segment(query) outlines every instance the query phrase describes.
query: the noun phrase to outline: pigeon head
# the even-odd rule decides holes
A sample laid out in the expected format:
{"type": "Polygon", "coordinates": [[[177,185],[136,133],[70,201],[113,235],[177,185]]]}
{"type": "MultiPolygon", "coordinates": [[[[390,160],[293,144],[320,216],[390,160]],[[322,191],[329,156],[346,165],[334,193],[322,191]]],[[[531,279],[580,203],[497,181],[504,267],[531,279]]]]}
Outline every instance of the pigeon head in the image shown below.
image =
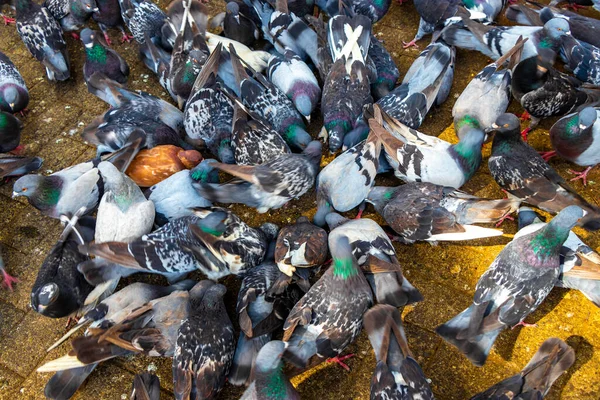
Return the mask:
{"type": "MultiPolygon", "coordinates": [[[[213,284],[205,290],[204,294],[201,299],[201,306],[200,308],[205,310],[210,309],[214,309],[218,308],[224,304],[222,299],[225,294],[227,290],[225,286],[221,284],[213,284]]],[[[194,305],[192,302],[192,306],[194,309],[194,305]]]]}
{"type": "Polygon", "coordinates": [[[77,300],[70,294],[68,290],[61,291],[59,287],[56,283],[52,282],[37,288],[35,286],[31,294],[31,307],[37,312],[45,316],[52,318],[61,318],[71,314],[76,311],[79,307],[77,300]]]}
{"type": "Polygon", "coordinates": [[[544,26],[544,31],[550,38],[555,39],[559,39],[563,36],[571,34],[570,29],[569,23],[566,19],[562,18],[551,18],[544,26]]]}
{"type": "Polygon", "coordinates": [[[95,1],[96,0],[75,0],[78,1],[81,8],[81,9],[90,14],[96,12],[100,11],[99,10],[95,1]]]}
{"type": "Polygon", "coordinates": [[[310,135],[305,131],[304,127],[297,124],[291,124],[282,135],[285,141],[291,146],[296,148],[300,150],[304,150],[309,143],[310,143],[312,139],[310,135]]]}
{"type": "Polygon", "coordinates": [[[6,103],[9,109],[8,111],[15,112],[17,106],[21,103],[20,98],[21,97],[18,90],[16,86],[12,85],[7,85],[2,88],[2,92],[0,94],[0,106],[2,103],[6,103]]]}
{"type": "Polygon", "coordinates": [[[16,197],[23,196],[30,199],[39,197],[44,203],[51,204],[57,204],[60,196],[60,183],[51,176],[46,177],[41,175],[25,175],[16,181],[13,187],[13,198],[16,197]]]}
{"type": "Polygon", "coordinates": [[[86,48],[89,48],[93,47],[96,36],[96,32],[88,28],[84,28],[80,33],[80,39],[86,48]]]}
{"type": "Polygon", "coordinates": [[[239,14],[239,5],[234,1],[227,3],[226,9],[226,13],[233,16],[238,24],[240,23],[239,14]]]}
{"type": "Polygon", "coordinates": [[[369,133],[369,126],[365,122],[361,121],[362,122],[357,123],[356,127],[345,135],[343,143],[342,151],[346,151],[349,148],[353,147],[357,144],[366,139],[369,133]]]}
{"type": "Polygon", "coordinates": [[[271,241],[275,239],[277,236],[279,231],[279,227],[275,224],[271,223],[265,223],[261,225],[259,229],[265,234],[267,241],[271,241]]]}
{"type": "Polygon", "coordinates": [[[395,193],[399,187],[374,186],[370,191],[367,197],[366,201],[374,205],[377,212],[381,215],[383,215],[383,210],[386,205],[395,197],[395,193]]]}
{"type": "Polygon", "coordinates": [[[580,219],[584,217],[585,213],[580,207],[575,205],[572,205],[565,208],[556,215],[548,225],[554,228],[563,232],[568,232],[578,223],[580,219]]]}
{"type": "Polygon", "coordinates": [[[295,105],[297,109],[300,113],[310,119],[310,115],[313,108],[313,104],[311,98],[305,93],[301,93],[296,95],[293,100],[295,105]]]}
{"type": "Polygon", "coordinates": [[[549,48],[541,48],[538,50],[537,63],[537,76],[540,77],[544,76],[547,72],[554,64],[556,57],[556,53],[553,49],[549,48]]]}
{"type": "Polygon", "coordinates": [[[329,213],[325,216],[325,220],[330,230],[331,231],[341,225],[347,222],[349,220],[348,219],[337,213],[329,213]]]}
{"type": "Polygon", "coordinates": [[[322,142],[318,141],[311,141],[306,147],[302,153],[309,158],[316,166],[320,165],[322,154],[322,142]]]}
{"type": "Polygon", "coordinates": [[[206,59],[206,56],[202,51],[193,49],[189,52],[188,57],[191,62],[200,69],[202,67],[206,59]]]}
{"type": "Polygon", "coordinates": [[[257,356],[255,363],[258,372],[261,373],[278,370],[283,367],[283,362],[282,358],[287,347],[287,343],[277,340],[273,340],[264,345],[260,350],[257,356]]]}
{"type": "Polygon", "coordinates": [[[202,280],[194,285],[192,289],[189,290],[190,299],[194,299],[200,301],[203,297],[207,290],[215,284],[213,281],[207,280],[202,280]]]}
{"type": "Polygon", "coordinates": [[[205,159],[200,163],[192,169],[190,171],[190,175],[193,181],[199,182],[210,183],[219,183],[219,179],[218,170],[211,164],[217,161],[213,159],[205,159]]]}
{"type": "Polygon", "coordinates": [[[98,169],[103,179],[106,191],[113,190],[117,187],[120,187],[124,177],[123,173],[118,170],[113,164],[107,161],[103,161],[98,165],[98,169]]]}
{"type": "Polygon", "coordinates": [[[222,163],[229,164],[235,164],[235,159],[233,150],[231,146],[231,138],[229,137],[220,141],[217,152],[218,157],[222,163]]]}
{"type": "Polygon", "coordinates": [[[528,207],[523,207],[518,208],[518,228],[519,230],[523,228],[532,224],[540,221],[539,216],[534,210],[528,207]]]}
{"type": "Polygon", "coordinates": [[[597,110],[593,107],[586,107],[578,113],[578,126],[579,130],[583,131],[588,129],[593,126],[597,118],[597,110]]]}
{"type": "Polygon", "coordinates": [[[504,113],[498,117],[496,121],[490,128],[486,129],[486,133],[493,134],[507,138],[520,138],[520,120],[514,114],[508,113],[504,113]]]}
{"type": "Polygon", "coordinates": [[[342,141],[345,135],[350,129],[348,129],[350,124],[344,123],[337,123],[327,129],[329,137],[329,149],[331,153],[335,153],[342,147],[343,143],[342,141]]]}

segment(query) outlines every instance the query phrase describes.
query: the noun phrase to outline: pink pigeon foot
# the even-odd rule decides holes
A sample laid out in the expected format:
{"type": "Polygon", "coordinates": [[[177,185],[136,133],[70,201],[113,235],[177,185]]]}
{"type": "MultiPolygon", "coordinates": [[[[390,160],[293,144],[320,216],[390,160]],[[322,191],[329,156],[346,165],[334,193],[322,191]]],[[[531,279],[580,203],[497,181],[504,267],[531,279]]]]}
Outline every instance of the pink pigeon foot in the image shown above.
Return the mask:
{"type": "Polygon", "coordinates": [[[126,34],[128,33],[123,32],[120,41],[121,39],[121,43],[128,42],[129,44],[134,37],[131,35],[126,34]]]}
{"type": "Polygon", "coordinates": [[[25,109],[21,110],[19,113],[22,118],[24,118],[29,111],[26,107],[25,109]]]}
{"type": "Polygon", "coordinates": [[[579,172],[572,170],[568,170],[569,173],[576,175],[575,177],[571,179],[571,181],[575,181],[581,179],[583,180],[583,183],[585,187],[587,184],[587,176],[590,171],[593,167],[594,166],[589,166],[591,167],[587,167],[584,171],[580,172],[579,172]]]}
{"type": "Polygon", "coordinates": [[[112,42],[108,34],[107,33],[103,33],[103,34],[105,41],[109,46],[112,45],[112,42]]]}
{"type": "Polygon", "coordinates": [[[537,328],[537,324],[530,324],[523,321],[520,322],[512,327],[511,329],[513,330],[517,327],[519,326],[528,327],[537,328]]]}
{"type": "Polygon", "coordinates": [[[71,32],[70,35],[76,40],[80,40],[80,39],[79,35],[75,32],[71,32]]]}
{"type": "Polygon", "coordinates": [[[347,371],[350,371],[350,367],[343,362],[344,361],[354,356],[354,354],[347,354],[349,355],[341,356],[335,356],[337,357],[327,359],[327,362],[335,362],[347,371]]]}
{"type": "Polygon", "coordinates": [[[526,121],[531,119],[531,117],[527,110],[525,111],[521,114],[520,119],[522,121],[526,121]]]}
{"type": "Polygon", "coordinates": [[[540,152],[539,153],[541,157],[547,162],[552,158],[556,156],[557,155],[556,151],[552,150],[554,151],[540,152]]]}
{"type": "Polygon", "coordinates": [[[3,285],[7,287],[10,291],[14,291],[12,285],[20,282],[19,279],[10,275],[3,269],[1,270],[3,277],[3,285]]]}
{"type": "Polygon", "coordinates": [[[416,40],[414,39],[409,42],[408,43],[403,41],[403,48],[406,49],[412,47],[414,47],[418,49],[420,47],[416,44],[416,40]]]}
{"type": "Polygon", "coordinates": [[[521,133],[522,138],[524,142],[527,142],[528,140],[527,138],[529,133],[532,131],[532,128],[528,127],[529,128],[524,129],[521,133]]]}
{"type": "Polygon", "coordinates": [[[24,145],[19,145],[9,153],[16,155],[20,155],[24,152],[25,148],[25,146],[24,145]]]}
{"type": "Polygon", "coordinates": [[[2,18],[4,22],[4,25],[14,24],[16,21],[16,19],[8,17],[4,15],[2,15],[2,18]]]}
{"type": "Polygon", "coordinates": [[[514,221],[514,218],[512,217],[508,214],[507,214],[501,218],[496,224],[495,226],[498,227],[500,227],[504,222],[506,220],[514,221]]]}

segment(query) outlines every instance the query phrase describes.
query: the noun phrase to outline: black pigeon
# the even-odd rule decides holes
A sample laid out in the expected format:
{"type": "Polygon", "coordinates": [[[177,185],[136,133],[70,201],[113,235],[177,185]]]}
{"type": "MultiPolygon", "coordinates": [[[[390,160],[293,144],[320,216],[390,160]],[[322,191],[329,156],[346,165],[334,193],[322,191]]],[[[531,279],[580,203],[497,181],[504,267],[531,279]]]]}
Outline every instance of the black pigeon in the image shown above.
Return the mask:
{"type": "Polygon", "coordinates": [[[260,213],[264,213],[271,209],[276,209],[282,207],[291,200],[296,199],[302,196],[313,187],[319,168],[322,150],[321,141],[312,141],[301,154],[284,154],[261,165],[256,166],[213,163],[213,167],[230,174],[239,179],[230,183],[220,184],[198,183],[194,185],[202,196],[214,202],[223,203],[242,203],[255,208],[260,213]]]}
{"type": "Polygon", "coordinates": [[[0,111],[4,111],[12,113],[16,113],[25,110],[29,102],[29,95],[27,87],[21,75],[15,66],[8,57],[4,53],[0,52],[0,111]]]}
{"type": "Polygon", "coordinates": [[[151,39],[155,39],[160,40],[161,36],[161,30],[165,21],[166,17],[165,13],[154,3],[150,0],[119,0],[122,18],[132,34],[134,39],[141,44],[145,42],[146,35],[151,39]]]}
{"type": "MultiPolygon", "coordinates": [[[[408,48],[413,46],[417,47],[416,42],[420,40],[426,35],[432,33],[437,29],[441,28],[448,23],[448,20],[454,17],[458,13],[459,9],[463,2],[462,0],[416,0],[414,4],[417,11],[420,17],[418,31],[413,39],[409,43],[403,42],[403,47],[408,48]]],[[[482,13],[478,13],[484,18],[487,16],[482,13]]]]}
{"type": "Polygon", "coordinates": [[[525,139],[528,133],[538,125],[541,119],[553,116],[560,116],[587,106],[600,104],[600,89],[596,87],[587,87],[574,78],[558,71],[552,67],[556,53],[549,49],[543,48],[538,51],[538,56],[521,61],[514,70],[511,85],[513,95],[521,104],[531,117],[531,124],[522,134],[525,139]]]}
{"type": "Polygon", "coordinates": [[[80,254],[77,246],[94,238],[95,219],[87,217],[78,220],[79,216],[77,213],[71,220],[65,218],[67,226],[41,266],[31,292],[31,306],[36,312],[51,318],[60,318],[84,311],[86,300],[93,288],[77,269],[79,263],[89,260],[88,256],[80,254]]]}
{"type": "Polygon", "coordinates": [[[319,359],[332,357],[339,363],[343,363],[337,357],[345,348],[357,338],[361,331],[363,314],[373,303],[372,294],[369,285],[352,253],[351,245],[346,237],[340,237],[334,242],[330,242],[330,249],[333,259],[333,264],[310,289],[294,307],[285,322],[283,340],[289,343],[288,351],[289,361],[299,368],[305,368],[312,364],[312,358],[317,355],[319,359]]]}
{"type": "Polygon", "coordinates": [[[92,14],[92,19],[97,22],[98,25],[103,34],[105,40],[108,45],[111,45],[111,41],[108,35],[108,28],[117,28],[122,32],[121,42],[129,42],[133,37],[126,33],[123,19],[121,14],[121,10],[119,0],[95,0],[98,10],[92,14]]]}
{"type": "Polygon", "coordinates": [[[325,79],[322,93],[321,106],[324,124],[321,134],[329,139],[329,148],[332,153],[337,151],[342,147],[345,134],[351,131],[355,126],[364,106],[373,102],[370,87],[369,72],[365,63],[370,44],[371,30],[371,22],[367,17],[359,15],[352,18],[342,15],[337,15],[329,21],[328,37],[331,56],[333,63],[325,79]]]}
{"type": "Polygon", "coordinates": [[[36,157],[17,156],[0,154],[0,178],[15,176],[20,176],[39,169],[42,165],[43,159],[36,157]]]}
{"type": "Polygon", "coordinates": [[[492,153],[488,161],[488,166],[492,176],[501,188],[525,202],[548,212],[556,214],[564,208],[570,205],[577,205],[586,211],[586,215],[581,221],[580,225],[589,230],[600,230],[600,209],[584,200],[534,149],[521,140],[519,119],[511,113],[500,116],[489,132],[495,132],[492,148],[492,153]]]}
{"type": "Polygon", "coordinates": [[[302,216],[296,220],[295,224],[284,227],[280,230],[277,240],[275,250],[275,261],[280,270],[290,276],[295,272],[296,268],[306,268],[317,267],[325,263],[328,253],[327,232],[323,229],[310,223],[309,218],[302,216]]]}
{"type": "Polygon", "coordinates": [[[379,304],[368,310],[364,316],[364,325],[375,354],[377,365],[371,380],[371,400],[402,399],[410,399],[433,400],[434,397],[426,377],[409,349],[399,310],[393,306],[379,304]]]}
{"type": "MultiPolygon", "coordinates": [[[[94,0],[45,0],[43,5],[61,25],[63,31],[68,32],[76,31],[82,28],[93,12],[97,12],[98,9],[94,0]]],[[[73,36],[77,38],[76,34],[73,36]]]]}
{"type": "Polygon", "coordinates": [[[235,385],[249,384],[252,377],[255,373],[255,361],[261,348],[271,340],[272,334],[280,330],[291,309],[302,296],[304,292],[295,284],[290,284],[282,277],[282,273],[272,261],[265,261],[260,265],[249,270],[244,276],[237,300],[237,313],[241,330],[239,337],[231,371],[229,375],[229,382],[235,385]]]}
{"type": "MultiPolygon", "coordinates": [[[[260,37],[260,32],[252,15],[246,15],[245,10],[242,10],[239,3],[235,1],[228,1],[226,7],[226,9],[222,18],[222,24],[224,35],[226,37],[239,42],[251,48],[260,37]]],[[[253,9],[251,9],[253,14],[255,13],[253,9]]]]}
{"type": "Polygon", "coordinates": [[[246,270],[259,264],[263,261],[269,241],[277,235],[277,229],[275,225],[267,223],[262,225],[260,229],[251,228],[229,210],[214,207],[195,210],[195,216],[181,218],[173,220],[159,229],[130,243],[115,242],[95,243],[80,247],[80,251],[99,256],[122,266],[128,271],[119,271],[114,268],[99,271],[92,269],[84,272],[88,281],[96,277],[95,283],[100,283],[115,278],[115,274],[138,272],[154,273],[175,277],[198,269],[210,278],[215,280],[230,274],[241,274],[246,270]]]}
{"type": "Polygon", "coordinates": [[[80,37],[85,49],[86,60],[83,69],[84,75],[84,79],[88,82],[94,73],[101,73],[107,78],[122,84],[126,83],[130,71],[128,65],[123,57],[119,55],[116,51],[108,47],[102,41],[95,31],[88,28],[81,31],[80,37]]]}
{"type": "Polygon", "coordinates": [[[234,356],[235,344],[233,325],[227,313],[223,299],[227,289],[223,285],[210,283],[199,288],[200,284],[190,290],[190,312],[179,328],[173,358],[173,375],[175,399],[208,399],[215,398],[224,385],[234,356]]]}
{"type": "Polygon", "coordinates": [[[13,151],[19,147],[21,136],[21,131],[23,127],[22,122],[13,115],[3,111],[0,111],[0,153],[5,153],[13,151]]]}
{"type": "Polygon", "coordinates": [[[550,338],[543,343],[530,361],[521,372],[498,383],[486,390],[472,397],[471,400],[479,400],[513,398],[522,399],[540,399],[544,398],[551,388],[554,382],[574,364],[576,359],[575,352],[571,347],[561,340],[557,338],[550,338]]]}
{"type": "Polygon", "coordinates": [[[56,80],[63,81],[70,77],[69,62],[66,45],[63,36],[61,27],[52,16],[48,9],[39,5],[31,0],[16,0],[17,20],[17,31],[28,50],[35,58],[43,64],[46,69],[48,79],[52,81],[56,80]]]}
{"type": "Polygon", "coordinates": [[[513,240],[500,253],[481,277],[477,284],[473,302],[467,309],[436,329],[437,333],[445,340],[459,349],[474,364],[480,367],[484,364],[497,337],[504,329],[524,324],[523,320],[541,304],[554,286],[560,272],[560,250],[570,231],[584,215],[582,209],[576,206],[568,206],[547,225],[537,231],[513,240]]]}
{"type": "Polygon", "coordinates": [[[160,400],[160,383],[159,379],[156,375],[145,372],[146,373],[137,374],[134,378],[132,386],[132,392],[129,400],[160,400]]]}
{"type": "Polygon", "coordinates": [[[231,164],[236,163],[231,145],[231,135],[233,120],[233,104],[231,99],[220,89],[221,85],[220,80],[217,75],[221,58],[222,45],[220,43],[212,52],[195,81],[184,111],[184,125],[188,141],[195,143],[202,141],[214,156],[224,163],[231,164]]]}
{"type": "Polygon", "coordinates": [[[450,187],[446,187],[424,182],[415,182],[396,187],[374,187],[365,201],[373,204],[378,213],[382,216],[392,229],[399,234],[402,241],[409,242],[421,240],[433,241],[456,240],[466,240],[497,236],[501,235],[503,231],[475,226],[474,223],[489,223],[498,222],[517,209],[519,205],[519,199],[497,200],[489,200],[476,197],[450,187]]]}

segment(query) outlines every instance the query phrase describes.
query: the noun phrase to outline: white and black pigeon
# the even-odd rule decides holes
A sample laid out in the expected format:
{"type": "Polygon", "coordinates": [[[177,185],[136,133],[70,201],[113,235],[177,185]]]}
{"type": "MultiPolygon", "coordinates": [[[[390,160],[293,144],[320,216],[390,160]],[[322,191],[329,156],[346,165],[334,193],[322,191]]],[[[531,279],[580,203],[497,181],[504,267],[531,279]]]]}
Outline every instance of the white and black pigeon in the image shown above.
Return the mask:
{"type": "Polygon", "coordinates": [[[373,303],[371,289],[354,256],[348,238],[340,236],[333,243],[330,239],[330,249],[334,263],[299,301],[293,308],[285,322],[283,340],[288,342],[287,352],[289,361],[298,368],[306,368],[327,358],[331,358],[349,370],[342,360],[348,356],[338,358],[345,348],[357,338],[361,331],[363,315],[373,303]]]}
{"type": "Polygon", "coordinates": [[[166,19],[165,13],[154,3],[150,0],[119,0],[120,7],[123,20],[136,41],[142,45],[145,41],[147,36],[152,40],[161,40],[161,31],[166,19]]]}
{"type": "Polygon", "coordinates": [[[29,93],[27,87],[23,78],[11,60],[4,53],[0,52],[0,111],[15,113],[20,112],[25,110],[29,102],[29,93]]]}
{"type": "Polygon", "coordinates": [[[242,203],[254,208],[260,213],[264,213],[271,209],[281,208],[291,200],[299,198],[312,188],[318,171],[321,158],[322,146],[321,141],[311,141],[302,153],[284,154],[264,164],[256,166],[212,163],[212,166],[237,178],[239,178],[229,183],[217,184],[198,182],[193,185],[205,199],[220,203],[242,203]]]}
{"type": "Polygon", "coordinates": [[[491,126],[499,116],[505,113],[512,99],[511,90],[512,70],[519,63],[522,49],[528,39],[522,39],[509,51],[496,61],[488,65],[479,72],[468,84],[456,101],[452,110],[455,131],[459,139],[464,137],[468,131],[473,130],[483,131],[491,126]]]}
{"type": "Polygon", "coordinates": [[[42,6],[47,8],[53,16],[60,24],[64,32],[73,32],[73,36],[77,39],[78,35],[72,31],[80,30],[93,13],[99,11],[97,6],[95,0],[45,0],[42,6]]]}
{"type": "Polygon", "coordinates": [[[483,392],[477,394],[470,399],[473,400],[481,400],[511,398],[520,399],[543,399],[549,392],[554,382],[570,368],[576,362],[576,353],[568,344],[557,338],[550,338],[543,342],[543,343],[526,366],[518,373],[502,381],[497,383],[483,392]]]}
{"type": "Polygon", "coordinates": [[[340,240],[347,238],[359,265],[368,273],[366,277],[373,291],[375,300],[379,303],[389,304],[395,307],[400,307],[424,300],[422,294],[415,288],[410,283],[402,274],[402,269],[397,258],[395,250],[388,236],[376,222],[367,218],[349,220],[336,213],[329,213],[326,218],[330,231],[328,239],[330,246],[340,240]]]}
{"type": "Polygon", "coordinates": [[[413,182],[395,187],[387,187],[377,186],[372,189],[366,201],[374,205],[377,211],[400,237],[401,241],[410,243],[414,241],[424,240],[429,241],[444,241],[467,240],[498,236],[502,235],[502,231],[473,225],[475,223],[493,223],[501,221],[518,208],[520,201],[516,198],[501,200],[492,200],[476,197],[450,187],[446,187],[424,182],[413,182]]]}
{"type": "MultiPolygon", "coordinates": [[[[577,175],[572,180],[582,179],[585,186],[587,183],[587,177],[589,173],[600,161],[600,121],[600,109],[591,107],[587,107],[579,112],[567,115],[555,123],[550,130],[550,138],[555,154],[571,162],[587,168],[581,172],[569,171],[577,175]]],[[[548,153],[546,153],[544,158],[548,161],[548,153]]]]}
{"type": "Polygon", "coordinates": [[[564,35],[562,39],[561,57],[565,60],[565,68],[573,73],[573,75],[581,81],[596,85],[600,85],[600,48],[578,40],[574,37],[570,35],[564,35]]]}
{"type": "MultiPolygon", "coordinates": [[[[561,272],[555,286],[576,290],[578,290],[597,306],[600,307],[600,255],[582,241],[572,230],[560,250],[561,262],[561,272]]],[[[521,207],[518,214],[519,230],[514,237],[519,237],[538,230],[546,225],[535,211],[527,207],[521,207]]]]}
{"type": "MultiPolygon", "coordinates": [[[[367,139],[342,153],[321,170],[317,178],[317,211],[313,220],[316,225],[325,226],[325,216],[332,211],[346,212],[360,205],[364,201],[375,182],[381,149],[381,141],[372,129],[367,139]]],[[[370,119],[369,124],[378,125],[375,119],[370,119]]]]}
{"type": "Polygon", "coordinates": [[[389,115],[411,128],[416,129],[421,125],[425,117],[434,103],[440,104],[448,95],[453,78],[455,50],[442,41],[436,41],[428,46],[413,63],[404,78],[402,83],[386,95],[377,101],[378,105],[389,115]]]}
{"type": "Polygon", "coordinates": [[[17,0],[15,4],[17,12],[17,31],[26,47],[33,56],[45,66],[48,80],[55,81],[62,81],[67,80],[70,76],[70,67],[66,44],[61,27],[47,8],[39,5],[31,0],[17,0]]]}
{"type": "Polygon", "coordinates": [[[560,273],[560,249],[569,236],[570,231],[584,215],[583,210],[577,206],[569,206],[562,211],[548,224],[539,230],[515,239],[502,250],[478,281],[475,292],[473,303],[465,310],[447,322],[437,327],[436,331],[445,341],[458,348],[474,365],[483,366],[497,337],[503,330],[520,325],[527,325],[523,322],[527,316],[536,310],[553,288],[560,273]]]}
{"type": "Polygon", "coordinates": [[[486,134],[480,130],[470,130],[457,144],[452,144],[436,137],[427,135],[409,127],[382,112],[383,120],[380,126],[371,127],[382,143],[386,158],[394,170],[394,174],[399,178],[407,182],[427,182],[450,187],[459,188],[463,185],[473,176],[480,166],[482,158],[481,150],[486,134]]]}
{"type": "Polygon", "coordinates": [[[434,398],[428,381],[409,348],[405,332],[403,328],[400,312],[397,308],[389,305],[378,304],[367,311],[364,316],[364,325],[375,354],[377,364],[371,380],[371,400],[408,399],[433,400],[434,398]]]}

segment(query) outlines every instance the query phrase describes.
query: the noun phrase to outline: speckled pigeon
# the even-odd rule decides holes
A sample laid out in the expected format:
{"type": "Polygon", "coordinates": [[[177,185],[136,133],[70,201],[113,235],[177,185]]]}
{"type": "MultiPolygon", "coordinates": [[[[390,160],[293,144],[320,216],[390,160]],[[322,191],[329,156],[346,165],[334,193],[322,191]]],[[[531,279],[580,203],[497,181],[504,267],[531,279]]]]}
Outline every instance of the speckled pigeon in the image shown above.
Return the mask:
{"type": "Polygon", "coordinates": [[[198,183],[194,185],[203,197],[218,203],[242,203],[255,208],[260,213],[264,213],[271,209],[276,209],[282,207],[291,200],[301,197],[313,186],[321,158],[322,146],[319,141],[312,141],[301,154],[284,154],[273,160],[257,166],[249,166],[212,163],[215,168],[239,178],[231,183],[219,184],[198,183]]]}
{"type": "Polygon", "coordinates": [[[119,0],[95,0],[98,10],[92,14],[92,19],[97,22],[98,25],[103,34],[104,38],[109,46],[111,42],[107,32],[109,28],[118,28],[121,32],[121,42],[130,41],[133,37],[126,33],[123,19],[121,14],[121,10],[119,0]]]}
{"type": "Polygon", "coordinates": [[[97,33],[88,28],[81,31],[80,37],[84,47],[86,60],[83,68],[84,78],[87,82],[94,73],[102,73],[108,78],[122,84],[126,84],[129,73],[129,67],[124,58],[114,50],[108,47],[101,40],[97,33]]]}
{"type": "Polygon", "coordinates": [[[371,82],[371,92],[374,99],[378,100],[388,94],[396,85],[396,83],[400,76],[399,70],[390,54],[379,39],[374,34],[371,37],[368,55],[375,65],[377,74],[377,78],[371,82]]]}
{"type": "Polygon", "coordinates": [[[17,31],[23,42],[31,54],[44,65],[48,79],[52,81],[64,81],[70,77],[68,54],[61,27],[47,8],[39,5],[31,0],[16,0],[15,4],[17,12],[17,31]]]}
{"type": "Polygon", "coordinates": [[[570,71],[581,81],[596,85],[600,84],[600,48],[580,41],[569,35],[565,35],[562,39],[561,57],[565,58],[565,68],[570,71]]]}
{"type": "Polygon", "coordinates": [[[484,364],[497,337],[504,329],[524,324],[524,319],[542,303],[553,287],[560,273],[560,250],[570,231],[583,216],[583,210],[576,206],[569,206],[556,216],[548,225],[537,231],[513,240],[503,249],[478,281],[472,305],[446,323],[437,327],[436,331],[446,341],[459,349],[474,364],[480,367],[484,364]]]}
{"type": "Polygon", "coordinates": [[[400,313],[397,308],[389,305],[378,304],[367,311],[364,316],[364,325],[375,354],[377,364],[371,380],[371,400],[402,399],[410,399],[433,400],[434,398],[428,381],[409,348],[400,313]]]}
{"type": "Polygon", "coordinates": [[[21,75],[15,66],[8,57],[4,53],[0,52],[0,111],[15,113],[25,110],[29,102],[29,95],[27,87],[21,75]]]}
{"type": "Polygon", "coordinates": [[[284,227],[280,230],[277,240],[275,250],[275,261],[280,270],[290,276],[295,272],[296,268],[307,268],[320,266],[325,263],[328,253],[327,234],[325,230],[310,223],[307,217],[302,216],[297,219],[295,224],[284,227]]]}
{"type": "Polygon", "coordinates": [[[365,201],[373,204],[377,211],[385,220],[400,236],[402,241],[411,242],[419,240],[435,241],[454,240],[467,240],[501,235],[503,231],[475,226],[474,223],[493,223],[501,220],[518,209],[519,199],[495,200],[483,199],[451,188],[423,182],[413,182],[397,187],[374,187],[365,201]]]}
{"type": "MultiPolygon", "coordinates": [[[[70,32],[80,30],[91,16],[93,12],[99,11],[94,0],[45,0],[42,5],[49,11],[65,32],[70,32]]],[[[77,38],[76,34],[73,36],[77,38]]]]}
{"type": "Polygon", "coordinates": [[[600,208],[589,203],[578,194],[534,149],[521,140],[519,119],[512,114],[501,115],[490,130],[495,134],[492,147],[492,153],[488,161],[488,167],[492,176],[501,188],[525,202],[550,213],[557,213],[569,205],[577,205],[584,209],[587,213],[580,223],[586,230],[600,230],[600,208]]]}
{"type": "Polygon", "coordinates": [[[151,40],[160,39],[161,35],[161,30],[166,18],[165,13],[154,3],[150,0],[119,0],[122,18],[132,34],[134,39],[139,43],[144,43],[146,34],[151,40]]]}

